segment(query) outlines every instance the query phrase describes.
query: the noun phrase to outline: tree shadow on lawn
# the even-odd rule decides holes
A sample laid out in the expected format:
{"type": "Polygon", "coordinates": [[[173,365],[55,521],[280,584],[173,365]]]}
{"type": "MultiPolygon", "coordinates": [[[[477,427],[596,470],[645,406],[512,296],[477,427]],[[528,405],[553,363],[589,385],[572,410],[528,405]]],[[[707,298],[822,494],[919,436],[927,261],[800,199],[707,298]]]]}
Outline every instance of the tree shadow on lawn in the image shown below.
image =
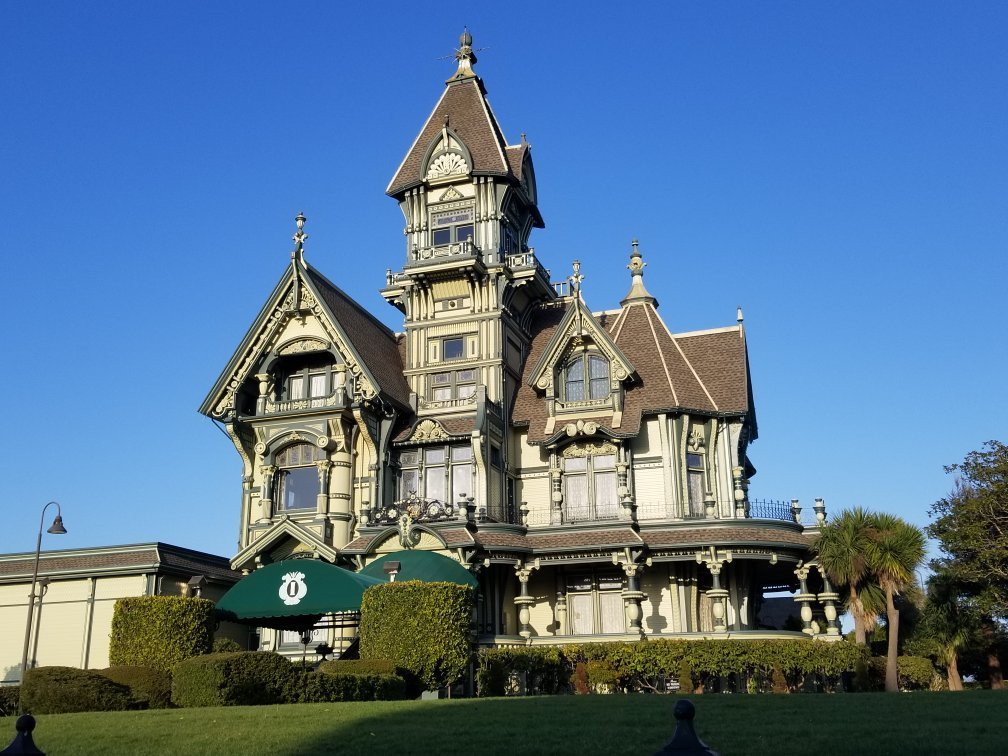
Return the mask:
{"type": "MultiPolygon", "coordinates": [[[[645,695],[593,695],[439,701],[383,702],[324,705],[318,714],[333,720],[313,728],[313,736],[273,753],[285,756],[319,753],[364,754],[478,754],[482,756],[573,753],[579,754],[654,753],[671,738],[676,726],[671,712],[678,697],[645,695]]],[[[697,710],[695,725],[701,740],[724,756],[792,753],[853,754],[1004,754],[1008,730],[1004,716],[1008,697],[986,691],[946,694],[732,695],[691,696],[697,710]]]]}

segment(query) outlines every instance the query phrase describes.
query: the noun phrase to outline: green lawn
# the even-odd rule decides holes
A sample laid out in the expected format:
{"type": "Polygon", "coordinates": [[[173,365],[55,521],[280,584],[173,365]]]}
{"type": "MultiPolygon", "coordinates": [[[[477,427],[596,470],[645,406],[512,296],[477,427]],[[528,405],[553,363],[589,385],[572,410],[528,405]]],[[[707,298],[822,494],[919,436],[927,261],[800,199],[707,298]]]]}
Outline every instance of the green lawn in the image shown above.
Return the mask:
{"type": "MultiPolygon", "coordinates": [[[[39,717],[35,743],[50,756],[77,754],[268,754],[272,756],[323,753],[368,754],[507,754],[652,754],[672,736],[674,696],[600,695],[522,698],[297,705],[55,715],[39,717]]],[[[1008,693],[975,691],[962,693],[794,695],[711,695],[695,697],[697,730],[708,745],[723,754],[756,754],[833,756],[837,754],[1008,754],[1008,693]]],[[[13,735],[13,718],[3,718],[1,750],[13,735]]]]}

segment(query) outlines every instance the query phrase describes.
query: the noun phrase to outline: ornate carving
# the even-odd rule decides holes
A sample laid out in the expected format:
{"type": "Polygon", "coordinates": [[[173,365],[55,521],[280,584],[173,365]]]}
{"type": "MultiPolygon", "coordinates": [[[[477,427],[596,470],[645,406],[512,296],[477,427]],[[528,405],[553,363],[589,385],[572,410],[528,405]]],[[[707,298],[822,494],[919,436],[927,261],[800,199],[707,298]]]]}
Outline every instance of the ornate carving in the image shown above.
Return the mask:
{"type": "Polygon", "coordinates": [[[688,442],[689,448],[693,451],[700,451],[704,449],[705,439],[703,429],[699,426],[694,426],[689,436],[688,442]]]}
{"type": "Polygon", "coordinates": [[[454,186],[450,187],[440,196],[439,201],[445,201],[458,200],[463,198],[463,196],[454,186]]]}
{"type": "Polygon", "coordinates": [[[431,419],[425,419],[418,424],[411,435],[409,440],[421,442],[439,440],[445,440],[449,438],[449,434],[445,430],[439,423],[431,419]]]}
{"type": "Polygon", "coordinates": [[[411,523],[420,523],[455,520],[457,512],[455,505],[450,502],[444,502],[434,499],[424,499],[413,496],[406,499],[399,500],[384,508],[376,511],[372,515],[372,524],[380,525],[400,523],[404,517],[408,517],[411,523]]]}
{"type": "Polygon", "coordinates": [[[617,450],[615,445],[609,442],[583,442],[568,445],[562,452],[562,456],[566,458],[602,455],[615,454],[617,450]]]}
{"type": "Polygon", "coordinates": [[[594,435],[598,430],[598,424],[593,421],[578,420],[576,423],[572,422],[565,425],[565,431],[568,436],[573,437],[579,435],[594,435]]]}
{"type": "Polygon", "coordinates": [[[425,179],[430,180],[455,175],[466,175],[469,171],[468,164],[460,154],[453,152],[447,152],[437,157],[430,163],[425,179]]]}
{"type": "Polygon", "coordinates": [[[329,347],[326,343],[318,339],[310,338],[304,338],[284,345],[277,351],[281,355],[287,355],[326,350],[329,347]]]}

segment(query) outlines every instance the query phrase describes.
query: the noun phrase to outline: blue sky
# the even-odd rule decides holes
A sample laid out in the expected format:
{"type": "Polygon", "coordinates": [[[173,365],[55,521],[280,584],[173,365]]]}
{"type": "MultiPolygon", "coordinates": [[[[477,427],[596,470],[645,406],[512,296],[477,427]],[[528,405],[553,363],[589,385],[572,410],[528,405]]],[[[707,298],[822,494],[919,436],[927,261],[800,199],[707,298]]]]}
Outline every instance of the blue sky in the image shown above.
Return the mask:
{"type": "Polygon", "coordinates": [[[285,4],[155,2],[0,4],[0,247],[5,265],[0,288],[9,318],[3,389],[4,526],[0,552],[31,550],[44,502],[60,501],[69,535],[45,537],[45,546],[63,548],[160,540],[231,556],[236,551],[241,467],[230,441],[195,411],[288,262],[295,213],[308,215],[307,259],[395,329],[399,314],[376,295],[387,267],[400,269],[404,259],[401,214],[383,190],[455,67],[449,59],[464,23],[472,30],[491,103],[511,143],[525,131],[534,149],[541,208],[547,224],[531,241],[558,279],[580,258],[586,299],[595,310],[615,307],[630,285],[625,261],[635,235],[647,262],[646,280],[670,329],[679,331],[733,324],[739,303],[745,312],[760,435],[749,454],[759,471],[750,491],[757,498],[825,498],[829,510],[861,504],[926,524],[928,506],[952,487],[942,469],[992,437],[1006,440],[1005,286],[1008,248],[1008,7],[1001,3],[821,3],[499,4],[485,9],[455,4],[285,4]]]}

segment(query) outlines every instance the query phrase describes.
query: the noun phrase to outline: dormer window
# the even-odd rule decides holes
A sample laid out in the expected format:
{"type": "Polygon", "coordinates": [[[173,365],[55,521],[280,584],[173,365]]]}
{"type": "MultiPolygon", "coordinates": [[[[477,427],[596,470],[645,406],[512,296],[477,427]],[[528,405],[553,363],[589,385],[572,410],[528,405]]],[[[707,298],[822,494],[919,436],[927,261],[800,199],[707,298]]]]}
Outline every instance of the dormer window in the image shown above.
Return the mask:
{"type": "Polygon", "coordinates": [[[321,355],[309,359],[296,362],[289,362],[280,369],[283,400],[292,401],[313,399],[326,397],[331,394],[334,388],[334,379],[333,360],[330,355],[321,355]]]}
{"type": "Polygon", "coordinates": [[[603,357],[592,354],[584,354],[576,357],[568,363],[563,370],[564,401],[570,402],[574,401],[595,400],[603,399],[608,396],[610,391],[609,374],[609,361],[603,357]]]}

